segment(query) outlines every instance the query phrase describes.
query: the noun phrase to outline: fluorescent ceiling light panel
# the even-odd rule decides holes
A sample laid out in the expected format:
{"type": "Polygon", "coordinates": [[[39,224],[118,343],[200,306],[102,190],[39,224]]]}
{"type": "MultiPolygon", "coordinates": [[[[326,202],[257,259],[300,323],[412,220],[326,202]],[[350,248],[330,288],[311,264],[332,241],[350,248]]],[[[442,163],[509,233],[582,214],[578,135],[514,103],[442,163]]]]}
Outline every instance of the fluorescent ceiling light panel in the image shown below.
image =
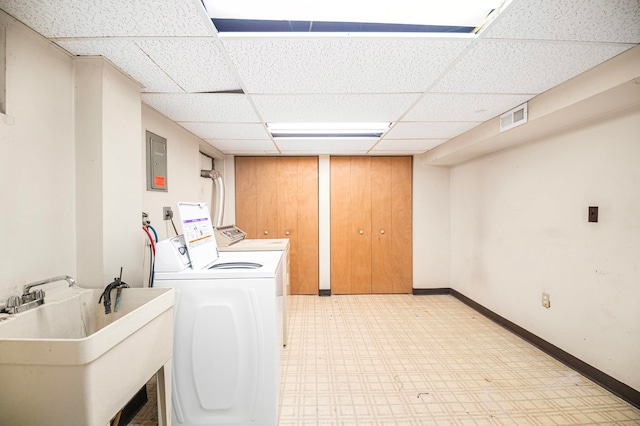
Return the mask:
{"type": "Polygon", "coordinates": [[[210,17],[220,19],[301,21],[351,22],[451,26],[462,26],[475,27],[480,26],[491,11],[500,7],[504,0],[462,0],[434,1],[395,0],[392,5],[386,0],[329,0],[325,1],[297,0],[278,0],[274,1],[254,0],[203,0],[210,17]]]}
{"type": "Polygon", "coordinates": [[[389,129],[391,123],[387,122],[365,122],[361,123],[268,123],[267,127],[269,131],[274,138],[377,138],[381,136],[389,129]]]}

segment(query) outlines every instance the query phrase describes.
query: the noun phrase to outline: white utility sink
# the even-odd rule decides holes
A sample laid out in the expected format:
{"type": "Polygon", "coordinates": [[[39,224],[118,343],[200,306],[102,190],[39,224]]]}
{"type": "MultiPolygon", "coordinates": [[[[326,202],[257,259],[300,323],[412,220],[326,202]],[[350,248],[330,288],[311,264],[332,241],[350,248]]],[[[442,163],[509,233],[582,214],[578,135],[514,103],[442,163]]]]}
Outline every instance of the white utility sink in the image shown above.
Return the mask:
{"type": "MultiPolygon", "coordinates": [[[[106,425],[146,383],[154,374],[158,373],[159,413],[160,424],[169,424],[170,405],[171,367],[173,336],[173,308],[175,301],[174,289],[168,288],[126,288],[122,290],[118,312],[105,314],[104,305],[97,303],[103,290],[64,286],[47,290],[44,305],[16,315],[2,314],[0,320],[0,423],[10,425],[106,425]]],[[[116,293],[115,289],[111,294],[113,312],[116,293]]]]}

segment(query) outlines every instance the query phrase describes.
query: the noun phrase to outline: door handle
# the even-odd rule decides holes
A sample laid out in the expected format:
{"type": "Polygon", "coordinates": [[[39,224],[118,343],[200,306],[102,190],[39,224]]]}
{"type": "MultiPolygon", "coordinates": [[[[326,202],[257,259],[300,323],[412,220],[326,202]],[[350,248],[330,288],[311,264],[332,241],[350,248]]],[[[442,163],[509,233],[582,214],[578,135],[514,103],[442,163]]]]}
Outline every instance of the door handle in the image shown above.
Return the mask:
{"type": "Polygon", "coordinates": [[[264,235],[268,235],[268,230],[264,230],[264,235]]]}
{"type": "Polygon", "coordinates": [[[384,234],[385,232],[384,228],[383,230],[382,228],[380,231],[380,234],[384,234]]]}
{"type": "Polygon", "coordinates": [[[362,235],[364,234],[364,230],[360,229],[362,230],[359,230],[359,234],[362,235]]]}
{"type": "Polygon", "coordinates": [[[286,230],[288,231],[285,231],[285,235],[288,236],[290,235],[290,231],[286,230]]]}

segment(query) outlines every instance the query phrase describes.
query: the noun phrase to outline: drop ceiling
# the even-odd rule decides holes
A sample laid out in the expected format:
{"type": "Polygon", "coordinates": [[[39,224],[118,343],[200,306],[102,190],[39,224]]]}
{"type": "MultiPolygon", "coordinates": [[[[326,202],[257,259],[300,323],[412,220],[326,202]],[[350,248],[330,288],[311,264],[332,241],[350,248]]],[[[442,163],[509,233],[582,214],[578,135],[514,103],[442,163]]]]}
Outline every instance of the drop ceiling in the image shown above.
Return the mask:
{"type": "Polygon", "coordinates": [[[74,55],[103,55],[144,87],[141,100],[225,154],[246,155],[351,154],[371,155],[422,154],[640,43],[640,0],[514,0],[477,35],[276,33],[267,35],[218,33],[199,0],[0,0],[0,8],[74,55]],[[271,138],[265,124],[269,122],[381,122],[393,122],[391,129],[378,140],[325,139],[317,141],[271,138]]]}

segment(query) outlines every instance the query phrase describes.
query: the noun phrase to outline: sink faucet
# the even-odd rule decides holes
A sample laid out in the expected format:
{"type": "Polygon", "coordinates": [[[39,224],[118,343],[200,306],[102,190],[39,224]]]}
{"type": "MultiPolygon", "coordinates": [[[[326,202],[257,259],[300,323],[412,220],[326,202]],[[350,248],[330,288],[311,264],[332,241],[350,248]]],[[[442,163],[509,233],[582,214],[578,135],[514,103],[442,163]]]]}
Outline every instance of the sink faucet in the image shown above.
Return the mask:
{"type": "Polygon", "coordinates": [[[64,275],[65,276],[58,276],[46,279],[25,285],[23,292],[23,296],[29,295],[31,288],[42,285],[54,282],[66,280],[69,284],[69,288],[75,285],[75,281],[72,277],[64,275]]]}
{"type": "Polygon", "coordinates": [[[5,301],[0,301],[0,313],[8,313],[13,314],[20,313],[39,306],[44,303],[45,294],[44,290],[36,290],[31,293],[31,288],[45,284],[64,280],[68,282],[70,287],[75,286],[75,280],[69,276],[57,276],[54,277],[31,283],[24,286],[23,293],[21,296],[11,296],[5,301]]]}

